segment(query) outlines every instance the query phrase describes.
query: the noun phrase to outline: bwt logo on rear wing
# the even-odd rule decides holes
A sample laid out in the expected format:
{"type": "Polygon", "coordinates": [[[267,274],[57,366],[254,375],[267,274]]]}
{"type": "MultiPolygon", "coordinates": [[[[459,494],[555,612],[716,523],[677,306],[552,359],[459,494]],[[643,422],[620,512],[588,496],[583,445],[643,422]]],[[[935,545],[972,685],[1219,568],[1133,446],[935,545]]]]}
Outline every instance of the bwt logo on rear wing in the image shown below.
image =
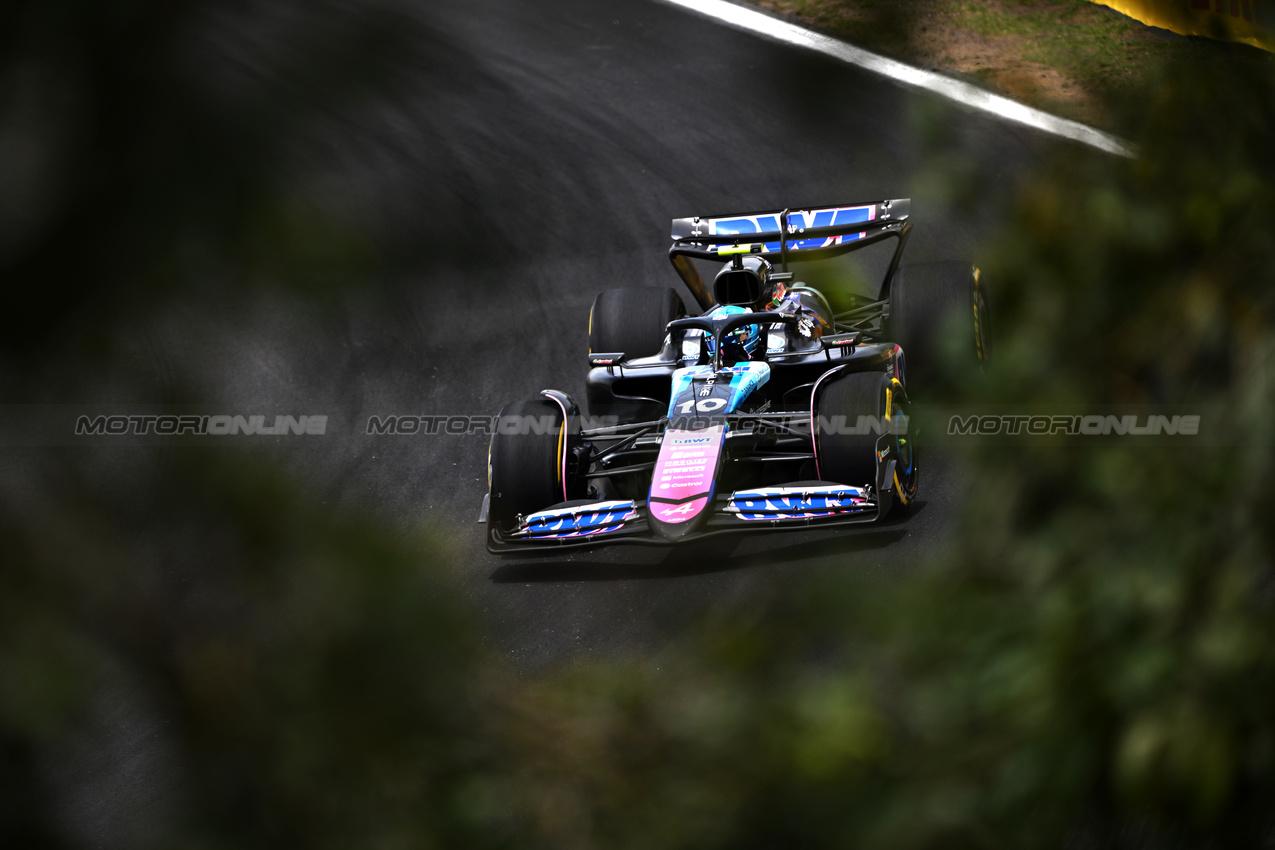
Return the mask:
{"type": "MultiPolygon", "coordinates": [[[[865,238],[869,231],[906,221],[910,204],[908,198],[877,203],[813,208],[808,210],[790,210],[787,214],[786,249],[790,252],[834,247],[865,238]]],[[[724,240],[720,237],[769,236],[773,239],[760,243],[762,253],[777,253],[781,252],[780,231],[780,221],[784,210],[719,216],[679,218],[672,221],[672,239],[683,242],[695,242],[695,237],[706,236],[706,251],[717,254],[731,243],[756,245],[760,242],[741,239],[724,240]]]]}

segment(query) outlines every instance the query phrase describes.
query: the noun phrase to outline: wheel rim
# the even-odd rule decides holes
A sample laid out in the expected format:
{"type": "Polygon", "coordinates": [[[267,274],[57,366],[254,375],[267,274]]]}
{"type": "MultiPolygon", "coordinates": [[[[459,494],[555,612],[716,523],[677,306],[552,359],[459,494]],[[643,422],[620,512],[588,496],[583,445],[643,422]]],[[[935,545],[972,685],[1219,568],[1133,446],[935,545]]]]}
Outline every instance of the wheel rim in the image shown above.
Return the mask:
{"type": "Polygon", "coordinates": [[[897,402],[903,388],[896,378],[892,381],[891,391],[888,396],[890,408],[887,412],[890,418],[896,461],[894,480],[895,492],[902,505],[907,506],[916,494],[917,472],[914,444],[914,436],[911,432],[910,418],[904,405],[897,402]]]}
{"type": "Polygon", "coordinates": [[[974,341],[976,356],[981,367],[989,362],[991,354],[987,328],[989,317],[985,296],[982,288],[980,270],[974,266],[972,277],[973,323],[974,341]]]}

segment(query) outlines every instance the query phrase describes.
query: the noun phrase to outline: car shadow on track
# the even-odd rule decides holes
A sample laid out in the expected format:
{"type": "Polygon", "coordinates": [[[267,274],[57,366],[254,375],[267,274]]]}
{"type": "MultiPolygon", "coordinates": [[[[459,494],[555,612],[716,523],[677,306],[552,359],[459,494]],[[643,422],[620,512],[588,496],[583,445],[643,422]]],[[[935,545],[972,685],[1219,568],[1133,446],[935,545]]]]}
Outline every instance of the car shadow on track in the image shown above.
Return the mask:
{"type": "Polygon", "coordinates": [[[908,533],[907,523],[926,507],[924,501],[916,503],[908,517],[891,517],[879,524],[860,528],[821,531],[813,530],[780,533],[793,538],[793,542],[761,551],[736,554],[741,542],[760,539],[757,533],[742,532],[668,548],[661,559],[653,563],[618,563],[598,558],[595,552],[586,550],[576,555],[561,553],[514,556],[493,571],[490,580],[494,583],[605,581],[678,578],[752,568],[778,563],[792,563],[857,554],[886,548],[898,544],[908,533]]]}

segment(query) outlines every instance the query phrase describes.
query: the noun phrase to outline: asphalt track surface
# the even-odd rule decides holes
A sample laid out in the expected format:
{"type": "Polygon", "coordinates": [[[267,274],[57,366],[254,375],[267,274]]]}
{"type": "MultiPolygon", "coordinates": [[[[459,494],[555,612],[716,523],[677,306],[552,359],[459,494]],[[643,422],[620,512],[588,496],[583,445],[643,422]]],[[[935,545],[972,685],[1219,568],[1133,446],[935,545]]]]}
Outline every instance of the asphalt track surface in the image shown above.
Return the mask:
{"type": "Polygon", "coordinates": [[[668,643],[720,606],[751,606],[820,571],[857,570],[888,577],[903,573],[939,544],[960,493],[960,476],[940,457],[925,458],[920,503],[909,520],[873,529],[744,537],[686,550],[622,547],[504,559],[487,554],[476,518],[485,488],[486,436],[367,436],[369,416],[494,414],[506,403],[555,387],[584,400],[587,310],[598,291],[615,286],[674,286],[691,302],[666,257],[672,217],[912,196],[915,228],[907,253],[912,261],[971,258],[1001,219],[1017,178],[1066,142],[979,113],[829,59],[743,33],[654,0],[554,0],[532,4],[471,0],[420,6],[429,59],[393,104],[381,106],[333,144],[342,163],[340,191],[381,219],[394,244],[416,246],[397,258],[397,271],[333,314],[314,316],[280,303],[250,304],[236,324],[193,331],[182,321],[156,344],[176,361],[200,352],[206,397],[236,410],[308,409],[331,415],[330,436],[290,456],[308,487],[408,528],[427,521],[450,538],[469,601],[485,616],[492,646],[514,665],[534,669],[588,654],[644,652],[668,643]],[[941,174],[954,169],[986,188],[977,204],[952,208],[941,174]]]}
{"type": "MultiPolygon", "coordinates": [[[[911,261],[973,258],[1002,220],[1017,180],[1068,142],[982,114],[832,60],[730,29],[657,0],[468,0],[408,6],[421,25],[421,59],[393,97],[316,143],[327,150],[320,177],[351,214],[373,220],[393,256],[389,271],[338,304],[294,303],[277,293],[250,300],[226,315],[178,309],[147,331],[143,355],[213,406],[234,412],[327,413],[330,433],[306,444],[279,439],[277,457],[312,495],[374,513],[400,529],[428,524],[440,530],[491,648],[517,668],[528,670],[666,648],[717,612],[755,610],[819,575],[846,570],[897,581],[942,544],[964,493],[959,467],[938,455],[924,456],[920,500],[911,518],[873,528],[745,536],[683,549],[619,547],[503,559],[486,553],[477,514],[485,491],[486,435],[367,436],[368,417],[396,415],[492,415],[506,404],[552,386],[584,399],[587,310],[598,291],[615,286],[676,286],[691,303],[667,259],[669,223],[675,217],[912,196],[911,261]],[[973,202],[951,203],[951,182],[981,187],[973,202]]],[[[123,724],[113,750],[65,781],[82,802],[67,806],[81,833],[108,847],[122,812],[164,778],[136,765],[147,729],[123,724]]],[[[102,452],[104,469],[129,460],[102,452]]],[[[110,711],[129,714],[127,698],[110,711]]]]}
{"type": "Polygon", "coordinates": [[[684,550],[623,547],[505,559],[486,554],[476,516],[485,488],[485,436],[369,437],[357,435],[369,415],[495,413],[504,404],[553,386],[583,399],[587,311],[597,291],[614,286],[673,285],[691,302],[666,257],[672,217],[910,196],[916,229],[907,252],[911,261],[970,258],[999,222],[1016,178],[1065,142],[964,108],[840,63],[737,31],[653,0],[568,0],[527,4],[480,1],[429,9],[428,23],[447,50],[447,86],[430,90],[434,103],[404,103],[409,123],[388,121],[375,131],[395,152],[392,171],[425,196],[404,202],[459,205],[490,222],[492,257],[483,269],[422,268],[413,286],[387,290],[368,313],[348,320],[352,355],[337,365],[343,385],[357,389],[334,400],[348,420],[349,445],[339,458],[324,457],[342,481],[405,525],[427,518],[454,534],[467,592],[488,620],[493,645],[515,665],[537,668],[586,654],[642,652],[665,645],[717,608],[755,605],[818,572],[853,570],[890,577],[904,573],[940,543],[960,493],[960,476],[941,457],[926,458],[919,506],[910,519],[881,528],[742,537],[684,550]],[[939,173],[950,166],[987,188],[976,207],[951,208],[939,173]],[[441,292],[456,287],[474,307],[456,321],[431,322],[441,292]],[[480,344],[477,328],[495,329],[480,344]]]}

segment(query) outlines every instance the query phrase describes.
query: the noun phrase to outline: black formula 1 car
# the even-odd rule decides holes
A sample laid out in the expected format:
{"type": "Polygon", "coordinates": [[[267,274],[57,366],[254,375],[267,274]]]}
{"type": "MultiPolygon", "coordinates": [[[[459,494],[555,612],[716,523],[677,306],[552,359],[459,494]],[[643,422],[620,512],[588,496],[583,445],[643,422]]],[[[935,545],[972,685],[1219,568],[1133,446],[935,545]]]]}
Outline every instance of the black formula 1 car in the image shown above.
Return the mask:
{"type": "Polygon", "coordinates": [[[673,220],[670,259],[702,312],[690,316],[674,288],[616,288],[598,295],[590,311],[586,417],[571,397],[554,389],[502,409],[489,448],[489,490],[481,511],[491,552],[538,551],[611,543],[669,544],[737,531],[797,529],[873,522],[914,503],[920,472],[914,437],[908,430],[908,356],[916,367],[936,356],[937,331],[958,325],[970,358],[987,360],[987,309],[978,268],[966,263],[900,265],[911,228],[908,198],[863,204],[673,220]],[[788,265],[822,261],[893,238],[897,243],[876,297],[853,296],[847,308],[835,313],[824,294],[798,281],[788,265]],[[718,264],[711,289],[695,261],[718,264]]]}

